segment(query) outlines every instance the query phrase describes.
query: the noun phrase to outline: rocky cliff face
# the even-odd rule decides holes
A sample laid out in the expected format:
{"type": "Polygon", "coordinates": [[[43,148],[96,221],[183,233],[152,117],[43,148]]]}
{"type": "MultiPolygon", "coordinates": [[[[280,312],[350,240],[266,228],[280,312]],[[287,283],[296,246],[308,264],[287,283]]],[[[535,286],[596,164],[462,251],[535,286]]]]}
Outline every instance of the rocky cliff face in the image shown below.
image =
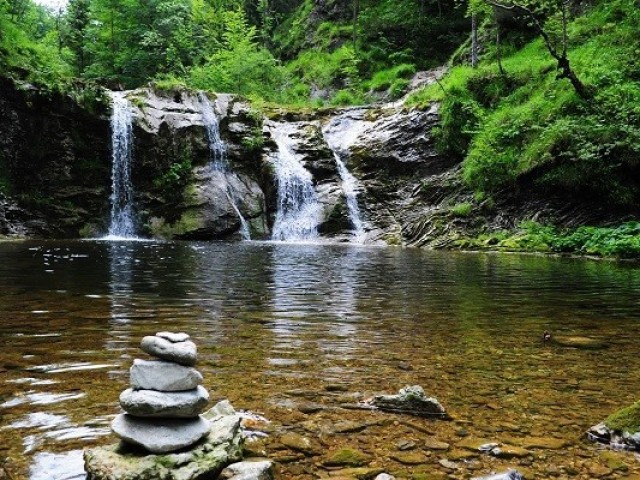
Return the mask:
{"type": "MultiPolygon", "coordinates": [[[[353,231],[336,154],[357,180],[357,201],[366,233],[359,242],[438,247],[457,245],[463,238],[497,230],[514,228],[522,220],[531,219],[568,225],[606,221],[606,211],[594,205],[586,206],[558,193],[554,196],[538,191],[532,183],[502,194],[496,199],[478,199],[462,182],[458,160],[438,154],[432,132],[439,121],[437,104],[425,111],[406,111],[402,105],[383,105],[299,114],[275,110],[258,113],[249,104],[228,94],[210,98],[228,151],[226,168],[213,168],[200,100],[195,94],[183,91],[159,92],[144,88],[126,94],[134,109],[134,139],[132,179],[135,190],[135,211],[140,235],[180,239],[240,239],[244,219],[253,239],[269,239],[278,208],[277,181],[274,164],[280,153],[273,134],[286,126],[289,149],[312,176],[320,212],[319,235],[341,241],[353,240],[353,231]]],[[[111,183],[111,140],[108,99],[104,96],[87,106],[72,97],[44,94],[34,89],[4,82],[0,97],[0,235],[39,235],[49,237],[99,236],[107,232],[111,183]]]]}
{"type": "Polygon", "coordinates": [[[83,108],[77,99],[53,92],[42,92],[28,85],[17,85],[7,79],[0,79],[0,189],[5,195],[0,215],[0,232],[52,236],[77,236],[81,228],[92,219],[108,215],[110,157],[110,143],[109,124],[106,106],[94,97],[83,108]]]}
{"type": "Polygon", "coordinates": [[[197,96],[186,92],[156,92],[146,89],[129,92],[127,97],[134,107],[134,156],[133,181],[137,194],[137,213],[143,234],[168,238],[193,239],[228,239],[237,237],[241,226],[240,214],[247,221],[253,238],[264,238],[268,236],[269,226],[264,190],[269,190],[270,179],[262,161],[260,150],[250,143],[258,136],[261,143],[260,123],[248,104],[239,101],[228,95],[219,95],[212,103],[220,124],[220,134],[228,149],[228,168],[223,170],[213,168],[201,104],[197,96]]]}

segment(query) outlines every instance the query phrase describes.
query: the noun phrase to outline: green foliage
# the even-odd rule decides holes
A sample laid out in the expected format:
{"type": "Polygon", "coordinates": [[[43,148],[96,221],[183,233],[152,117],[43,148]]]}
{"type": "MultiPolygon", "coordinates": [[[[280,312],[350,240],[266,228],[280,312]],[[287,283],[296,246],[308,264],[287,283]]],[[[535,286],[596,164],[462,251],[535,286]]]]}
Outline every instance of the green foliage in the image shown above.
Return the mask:
{"type": "Polygon", "coordinates": [[[0,70],[3,74],[57,88],[61,85],[69,82],[71,75],[71,70],[66,60],[69,52],[60,46],[60,32],[56,30],[56,17],[44,7],[36,5],[29,0],[0,2],[0,70]]]}
{"type": "Polygon", "coordinates": [[[464,202],[455,205],[451,207],[450,211],[453,216],[463,218],[468,217],[471,215],[473,208],[472,204],[468,202],[464,202]]]}
{"type": "Polygon", "coordinates": [[[620,410],[607,417],[604,422],[606,426],[613,430],[620,432],[628,432],[632,435],[640,430],[640,401],[620,410]]]}
{"type": "Polygon", "coordinates": [[[552,226],[541,225],[535,222],[525,222],[520,226],[520,230],[513,234],[505,232],[481,236],[475,240],[475,246],[490,246],[497,249],[516,251],[533,251],[583,254],[607,257],[634,258],[640,258],[640,222],[629,222],[616,227],[592,227],[586,226],[571,230],[560,230],[552,226]]]}
{"type": "Polygon", "coordinates": [[[442,81],[443,90],[436,84],[409,97],[408,105],[422,107],[434,101],[442,101],[438,146],[442,152],[464,156],[464,178],[471,187],[479,191],[494,192],[513,186],[523,178],[533,179],[539,187],[552,190],[559,189],[577,195],[598,197],[614,206],[625,208],[638,204],[640,193],[636,179],[640,160],[640,78],[630,60],[640,52],[640,14],[634,0],[616,0],[612,2],[601,2],[584,16],[569,24],[569,36],[577,41],[568,52],[573,65],[593,93],[591,101],[582,100],[568,81],[557,79],[556,67],[543,42],[538,39],[520,49],[506,48],[512,52],[503,57],[504,75],[493,62],[496,51],[489,47],[485,62],[475,69],[465,66],[454,67],[442,81]]]}
{"type": "Polygon", "coordinates": [[[176,202],[180,200],[184,188],[188,185],[192,172],[192,152],[188,142],[181,150],[182,154],[179,162],[174,163],[159,177],[155,178],[153,182],[154,188],[158,189],[166,199],[176,202]]]}
{"type": "Polygon", "coordinates": [[[246,136],[242,139],[242,144],[250,153],[257,153],[261,151],[264,145],[263,126],[263,114],[259,109],[254,108],[249,111],[248,115],[251,121],[252,126],[250,135],[246,136]]]}
{"type": "Polygon", "coordinates": [[[74,57],[73,62],[77,73],[81,74],[90,61],[89,52],[89,31],[91,18],[90,13],[90,0],[70,0],[68,4],[66,15],[65,17],[66,29],[65,43],[73,53],[74,57]]]}
{"type": "Polygon", "coordinates": [[[204,65],[190,70],[189,85],[195,88],[220,92],[232,92],[247,95],[256,95],[273,100],[277,99],[284,81],[284,73],[271,53],[257,44],[256,39],[256,29],[248,24],[242,11],[224,12],[225,24],[222,47],[209,57],[204,65]]]}
{"type": "Polygon", "coordinates": [[[153,88],[158,91],[169,92],[173,92],[182,90],[188,87],[184,79],[175,76],[170,74],[163,74],[157,76],[152,82],[153,88]]]}
{"type": "Polygon", "coordinates": [[[397,80],[410,78],[414,74],[416,70],[414,65],[404,63],[388,69],[385,69],[375,73],[372,78],[367,84],[370,89],[376,91],[388,90],[397,80]]]}

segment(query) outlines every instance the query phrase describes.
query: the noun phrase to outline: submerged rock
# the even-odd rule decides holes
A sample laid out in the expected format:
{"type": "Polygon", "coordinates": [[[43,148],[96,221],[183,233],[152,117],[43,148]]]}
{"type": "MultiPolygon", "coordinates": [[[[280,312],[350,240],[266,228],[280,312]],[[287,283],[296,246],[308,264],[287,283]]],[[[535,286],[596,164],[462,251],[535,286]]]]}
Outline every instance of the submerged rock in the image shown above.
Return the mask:
{"type": "Polygon", "coordinates": [[[179,450],[195,444],[209,433],[210,425],[208,421],[201,417],[192,419],[150,418],[152,419],[139,418],[126,414],[120,414],[113,421],[112,428],[116,435],[127,442],[144,448],[151,453],[165,453],[179,450]]]}
{"type": "Polygon", "coordinates": [[[322,464],[329,467],[347,466],[352,467],[358,467],[366,465],[371,462],[371,458],[362,452],[351,448],[343,448],[328,453],[328,457],[322,464]]]}
{"type": "Polygon", "coordinates": [[[136,390],[156,390],[166,392],[190,390],[195,389],[202,384],[203,378],[202,374],[192,367],[188,367],[170,362],[158,360],[151,361],[138,359],[135,359],[133,365],[130,370],[130,380],[132,388],[136,390]]]}
{"type": "Polygon", "coordinates": [[[242,438],[240,426],[240,417],[236,415],[215,415],[211,417],[207,411],[207,415],[211,420],[210,431],[207,427],[208,435],[196,446],[186,451],[166,454],[150,454],[146,451],[129,448],[124,444],[114,445],[86,450],[84,456],[87,480],[190,480],[214,478],[228,465],[242,459],[242,438]]]}
{"type": "Polygon", "coordinates": [[[427,397],[422,387],[416,385],[403,388],[395,395],[377,395],[367,400],[360,405],[364,408],[368,408],[397,413],[404,413],[421,417],[436,418],[449,418],[443,406],[434,397],[427,397]]]}
{"type": "Polygon", "coordinates": [[[504,472],[481,477],[474,477],[470,480],[525,480],[522,474],[515,470],[510,470],[505,472],[504,472]]]}
{"type": "Polygon", "coordinates": [[[273,480],[274,476],[274,465],[272,461],[265,459],[256,458],[249,461],[244,461],[236,463],[230,465],[222,471],[219,477],[219,480],[273,480]]]}
{"type": "Polygon", "coordinates": [[[553,337],[552,342],[557,345],[563,347],[590,350],[599,350],[608,348],[608,344],[604,341],[588,337],[580,336],[563,336],[559,337],[553,337]]]}
{"type": "Polygon", "coordinates": [[[140,417],[186,418],[190,418],[197,417],[205,408],[209,400],[209,394],[205,388],[200,385],[195,389],[186,391],[172,392],[164,392],[153,390],[140,390],[126,389],[120,396],[120,404],[127,413],[140,417]]]}
{"type": "Polygon", "coordinates": [[[193,342],[189,341],[174,343],[158,336],[145,336],[141,342],[141,349],[147,353],[156,357],[183,365],[188,366],[193,366],[197,360],[197,347],[193,342]]]}

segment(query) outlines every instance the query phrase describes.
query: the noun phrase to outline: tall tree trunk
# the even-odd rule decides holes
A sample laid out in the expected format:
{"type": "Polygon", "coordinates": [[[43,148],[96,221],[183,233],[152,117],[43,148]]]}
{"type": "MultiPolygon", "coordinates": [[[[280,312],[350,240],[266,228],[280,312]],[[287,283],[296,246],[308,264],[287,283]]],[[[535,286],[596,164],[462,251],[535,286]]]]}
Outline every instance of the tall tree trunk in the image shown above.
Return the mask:
{"type": "Polygon", "coordinates": [[[115,57],[116,53],[115,40],[115,26],[114,11],[112,7],[111,11],[110,22],[110,32],[111,36],[110,40],[111,52],[111,60],[112,74],[116,75],[115,74],[115,57]]]}
{"type": "Polygon", "coordinates": [[[474,12],[471,19],[472,24],[471,43],[471,62],[472,68],[477,68],[478,64],[478,42],[477,21],[477,17],[474,12]]]}
{"type": "Polygon", "coordinates": [[[359,9],[360,5],[359,4],[359,0],[352,0],[353,2],[353,46],[354,52],[358,53],[357,52],[357,37],[358,25],[359,9]]]}

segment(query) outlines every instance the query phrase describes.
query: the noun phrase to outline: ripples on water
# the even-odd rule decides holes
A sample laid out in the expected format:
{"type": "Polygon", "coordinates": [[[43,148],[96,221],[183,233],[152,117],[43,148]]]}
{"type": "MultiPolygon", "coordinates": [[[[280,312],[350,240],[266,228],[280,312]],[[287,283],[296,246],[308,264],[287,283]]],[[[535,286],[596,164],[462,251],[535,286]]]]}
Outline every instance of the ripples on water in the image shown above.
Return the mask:
{"type": "MultiPolygon", "coordinates": [[[[32,480],[57,464],[77,465],[78,448],[110,441],[108,422],[118,412],[117,397],[128,381],[128,370],[141,337],[159,330],[183,330],[192,334],[199,346],[201,370],[214,399],[228,397],[237,406],[265,414],[279,427],[294,428],[310,419],[318,423],[358,418],[359,412],[331,410],[308,418],[296,410],[302,402],[310,400],[333,408],[345,400],[326,395],[325,385],[338,382],[349,386],[343,397],[398,389],[417,382],[450,409],[458,421],[427,425],[438,438],[455,445],[461,424],[474,436],[516,441],[526,435],[564,437],[572,445],[561,452],[547,452],[543,466],[555,461],[575,464],[581,474],[600,461],[594,446],[580,441],[582,431],[614,409],[638,399],[639,360],[636,345],[640,327],[640,268],[612,263],[529,256],[444,253],[402,249],[268,243],[32,242],[0,244],[0,372],[0,451],[11,458],[16,472],[26,472],[31,464],[32,480]],[[542,347],[539,340],[545,328],[557,335],[584,335],[606,340],[611,348],[599,352],[542,347]]],[[[354,441],[388,468],[403,468],[391,459],[396,439],[416,435],[397,426],[327,441],[330,447],[354,441]]],[[[301,460],[297,466],[284,466],[287,478],[313,478],[314,461],[301,460]]],[[[427,466],[436,472],[447,451],[427,466]]]]}

